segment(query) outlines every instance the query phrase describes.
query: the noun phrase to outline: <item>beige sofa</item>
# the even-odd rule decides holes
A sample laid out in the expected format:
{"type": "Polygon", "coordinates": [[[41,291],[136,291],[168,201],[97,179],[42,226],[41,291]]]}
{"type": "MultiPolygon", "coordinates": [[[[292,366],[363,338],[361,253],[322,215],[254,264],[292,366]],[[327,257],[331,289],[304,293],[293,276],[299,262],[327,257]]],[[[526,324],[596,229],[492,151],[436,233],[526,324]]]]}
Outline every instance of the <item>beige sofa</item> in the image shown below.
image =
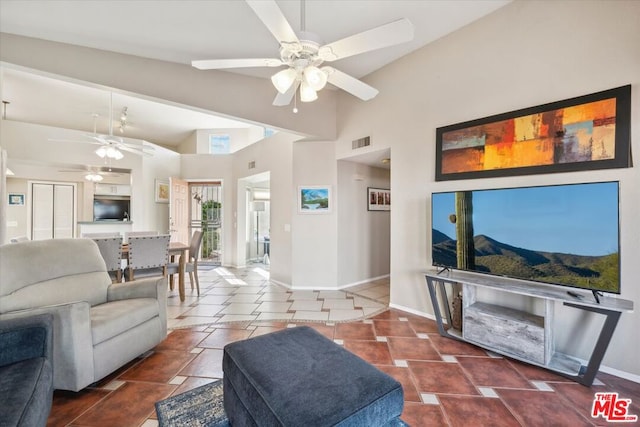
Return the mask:
{"type": "Polygon", "coordinates": [[[167,287],[166,278],[151,278],[113,285],[96,243],[89,239],[57,239],[53,240],[20,242],[0,246],[0,319],[29,316],[42,313],[52,313],[54,317],[53,348],[54,388],[77,391],[101,379],[133,359],[153,348],[166,337],[166,297],[167,287]]]}

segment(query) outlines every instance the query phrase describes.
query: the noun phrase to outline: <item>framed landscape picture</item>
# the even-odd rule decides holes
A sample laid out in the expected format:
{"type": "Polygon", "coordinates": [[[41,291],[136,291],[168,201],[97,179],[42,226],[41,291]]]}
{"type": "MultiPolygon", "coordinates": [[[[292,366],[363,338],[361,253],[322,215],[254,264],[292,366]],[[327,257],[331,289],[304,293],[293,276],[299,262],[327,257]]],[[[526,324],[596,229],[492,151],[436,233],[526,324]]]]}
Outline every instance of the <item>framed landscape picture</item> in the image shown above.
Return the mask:
{"type": "Polygon", "coordinates": [[[297,198],[298,212],[308,214],[319,214],[331,212],[332,203],[331,196],[331,186],[299,186],[298,191],[297,198]]]}
{"type": "Polygon", "coordinates": [[[21,206],[25,205],[25,194],[23,193],[9,193],[8,196],[8,205],[11,206],[21,206]]]}
{"type": "Polygon", "coordinates": [[[556,102],[438,128],[436,132],[436,181],[563,172],[630,167],[631,85],[617,88],[556,102]]]}
{"type": "Polygon", "coordinates": [[[389,189],[385,189],[369,187],[367,190],[368,211],[391,211],[391,194],[389,189]]]}

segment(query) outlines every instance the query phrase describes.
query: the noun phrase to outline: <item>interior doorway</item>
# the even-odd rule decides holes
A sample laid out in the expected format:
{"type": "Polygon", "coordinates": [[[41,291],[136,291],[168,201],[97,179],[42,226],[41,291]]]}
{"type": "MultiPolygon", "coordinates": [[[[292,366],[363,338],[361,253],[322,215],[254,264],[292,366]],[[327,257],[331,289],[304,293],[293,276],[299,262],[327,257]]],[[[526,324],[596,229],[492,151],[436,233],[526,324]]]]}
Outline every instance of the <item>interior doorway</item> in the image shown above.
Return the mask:
{"type": "Polygon", "coordinates": [[[255,264],[270,265],[270,257],[272,245],[270,233],[271,229],[270,171],[239,179],[238,191],[238,244],[237,253],[239,264],[246,265],[255,264]]]}

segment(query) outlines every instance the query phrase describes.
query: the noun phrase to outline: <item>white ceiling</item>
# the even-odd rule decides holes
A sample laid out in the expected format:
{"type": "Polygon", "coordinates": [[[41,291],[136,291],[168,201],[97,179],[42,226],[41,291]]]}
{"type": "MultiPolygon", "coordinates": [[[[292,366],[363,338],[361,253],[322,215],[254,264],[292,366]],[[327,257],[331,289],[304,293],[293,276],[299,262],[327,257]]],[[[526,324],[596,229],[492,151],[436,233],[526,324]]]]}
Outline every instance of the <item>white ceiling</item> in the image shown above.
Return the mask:
{"type": "MultiPolygon", "coordinates": [[[[4,32],[186,64],[196,59],[278,57],[278,43],[245,2],[240,0],[191,1],[147,0],[109,1],[0,0],[0,29],[4,32]]],[[[88,131],[93,129],[93,112],[103,117],[98,124],[98,132],[108,133],[109,97],[113,95],[113,112],[117,115],[124,105],[128,107],[130,124],[124,135],[174,147],[195,129],[227,128],[249,126],[244,123],[230,120],[184,106],[169,105],[128,94],[72,83],[59,81],[6,68],[3,80],[3,99],[11,102],[7,108],[7,118],[17,120],[88,131]]],[[[409,53],[507,4],[510,0],[306,0],[306,30],[316,33],[327,43],[405,17],[413,23],[415,31],[414,41],[337,61],[331,65],[347,73],[360,78],[409,53]]],[[[300,0],[277,0],[278,4],[295,31],[300,29],[300,0]]],[[[244,73],[267,78],[275,69],[246,69],[244,73]]]]}

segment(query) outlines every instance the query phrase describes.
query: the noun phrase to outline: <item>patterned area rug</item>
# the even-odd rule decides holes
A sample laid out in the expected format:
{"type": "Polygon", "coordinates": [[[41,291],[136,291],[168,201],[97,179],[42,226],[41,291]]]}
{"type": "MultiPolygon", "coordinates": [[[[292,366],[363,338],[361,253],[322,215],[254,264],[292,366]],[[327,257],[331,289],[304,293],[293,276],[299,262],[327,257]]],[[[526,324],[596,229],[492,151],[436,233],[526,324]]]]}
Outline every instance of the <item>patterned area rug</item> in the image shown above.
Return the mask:
{"type": "Polygon", "coordinates": [[[230,426],[223,405],[223,381],[220,380],[198,387],[186,392],[155,403],[159,426],[164,427],[226,427],[230,426]]]}

